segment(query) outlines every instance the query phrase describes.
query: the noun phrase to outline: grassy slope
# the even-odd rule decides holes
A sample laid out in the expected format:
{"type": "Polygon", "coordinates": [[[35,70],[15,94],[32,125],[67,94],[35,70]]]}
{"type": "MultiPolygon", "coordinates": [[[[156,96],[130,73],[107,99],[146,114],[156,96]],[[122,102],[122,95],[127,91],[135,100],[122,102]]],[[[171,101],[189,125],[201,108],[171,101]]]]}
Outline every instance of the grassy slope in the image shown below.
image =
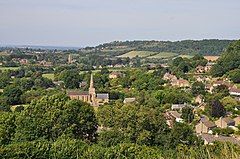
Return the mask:
{"type": "Polygon", "coordinates": [[[0,70],[4,71],[7,70],[16,70],[20,68],[18,67],[0,67],[0,70]]]}
{"type": "Polygon", "coordinates": [[[125,58],[130,57],[128,58],[133,58],[137,56],[141,57],[145,57],[157,54],[157,52],[145,51],[132,51],[130,52],[129,52],[125,54],[118,56],[119,57],[125,58]]]}
{"type": "Polygon", "coordinates": [[[54,80],[54,74],[43,74],[42,76],[49,79],[54,80]]]}
{"type": "Polygon", "coordinates": [[[155,59],[162,58],[160,59],[166,58],[170,58],[178,55],[176,53],[168,52],[161,52],[155,55],[147,57],[150,58],[157,58],[155,59]]]}

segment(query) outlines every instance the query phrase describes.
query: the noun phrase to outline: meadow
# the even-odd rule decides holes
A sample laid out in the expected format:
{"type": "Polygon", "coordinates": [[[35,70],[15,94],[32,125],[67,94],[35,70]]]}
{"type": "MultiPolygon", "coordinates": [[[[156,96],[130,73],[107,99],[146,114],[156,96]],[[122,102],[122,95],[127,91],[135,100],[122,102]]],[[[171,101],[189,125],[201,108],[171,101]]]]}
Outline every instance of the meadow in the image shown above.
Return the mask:
{"type": "Polygon", "coordinates": [[[176,53],[168,52],[161,52],[157,54],[152,56],[146,57],[149,58],[161,59],[165,59],[177,56],[177,54],[176,53]]]}
{"type": "Polygon", "coordinates": [[[137,56],[140,57],[145,57],[152,56],[158,54],[158,52],[144,51],[131,51],[129,52],[124,54],[117,57],[125,58],[130,57],[128,58],[133,58],[137,56]]]}
{"type": "Polygon", "coordinates": [[[52,74],[48,73],[50,74],[43,74],[42,76],[49,79],[54,80],[54,74],[52,74]]]}
{"type": "Polygon", "coordinates": [[[16,70],[20,68],[21,67],[0,67],[1,72],[2,71],[9,70],[16,70]]]}

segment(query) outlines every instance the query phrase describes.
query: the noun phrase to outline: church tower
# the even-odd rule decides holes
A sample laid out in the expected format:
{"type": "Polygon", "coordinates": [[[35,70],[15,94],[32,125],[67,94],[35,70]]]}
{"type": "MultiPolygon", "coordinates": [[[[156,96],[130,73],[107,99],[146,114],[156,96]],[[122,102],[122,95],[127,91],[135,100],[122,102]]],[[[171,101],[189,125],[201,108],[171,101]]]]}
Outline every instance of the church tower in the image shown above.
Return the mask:
{"type": "Polygon", "coordinates": [[[94,87],[93,74],[91,74],[90,84],[89,91],[90,99],[91,103],[93,106],[96,105],[96,99],[95,101],[96,95],[95,88],[94,87]]]}
{"type": "Polygon", "coordinates": [[[72,56],[73,55],[69,54],[68,59],[68,64],[71,64],[72,62],[72,56]]]}

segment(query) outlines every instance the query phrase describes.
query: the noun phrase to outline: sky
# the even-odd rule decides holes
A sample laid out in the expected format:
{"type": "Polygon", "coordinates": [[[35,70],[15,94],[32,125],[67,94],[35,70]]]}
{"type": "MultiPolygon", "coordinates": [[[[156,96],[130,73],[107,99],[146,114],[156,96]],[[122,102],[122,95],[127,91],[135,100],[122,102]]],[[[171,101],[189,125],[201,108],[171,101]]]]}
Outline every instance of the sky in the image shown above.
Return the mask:
{"type": "Polygon", "coordinates": [[[35,45],[58,46],[73,46],[77,47],[92,46],[107,42],[115,41],[136,40],[169,40],[173,41],[189,39],[240,39],[240,0],[0,0],[0,45],[35,45]]]}

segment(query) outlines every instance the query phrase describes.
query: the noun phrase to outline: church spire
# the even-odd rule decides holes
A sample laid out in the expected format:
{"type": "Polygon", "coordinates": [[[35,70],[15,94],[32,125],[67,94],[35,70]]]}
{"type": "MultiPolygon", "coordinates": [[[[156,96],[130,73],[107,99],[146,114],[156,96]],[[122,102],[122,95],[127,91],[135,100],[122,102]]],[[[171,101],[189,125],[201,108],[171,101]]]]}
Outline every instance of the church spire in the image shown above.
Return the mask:
{"type": "Polygon", "coordinates": [[[93,74],[91,74],[90,84],[89,91],[90,98],[91,102],[90,100],[91,105],[94,105],[92,106],[96,105],[96,99],[95,101],[96,95],[95,88],[94,87],[93,74]]]}
{"type": "Polygon", "coordinates": [[[90,84],[90,88],[94,88],[93,75],[92,73],[91,75],[90,84]]]}

